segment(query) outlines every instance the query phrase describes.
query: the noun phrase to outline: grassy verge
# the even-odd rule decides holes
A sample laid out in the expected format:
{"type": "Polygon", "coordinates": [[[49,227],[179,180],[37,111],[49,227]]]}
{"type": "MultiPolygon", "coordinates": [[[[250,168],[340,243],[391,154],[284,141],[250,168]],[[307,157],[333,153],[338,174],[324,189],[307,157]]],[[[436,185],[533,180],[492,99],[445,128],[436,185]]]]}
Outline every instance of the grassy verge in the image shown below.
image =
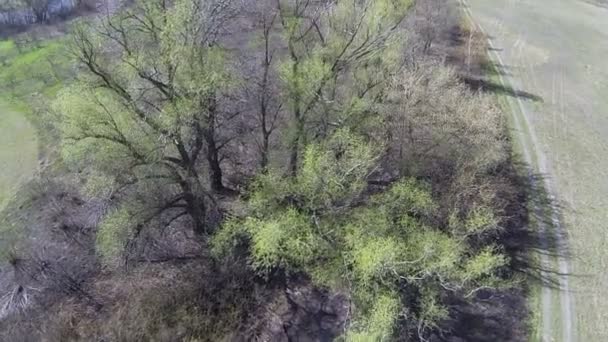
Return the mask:
{"type": "Polygon", "coordinates": [[[20,43],[10,40],[0,41],[0,102],[11,108],[13,112],[20,113],[35,127],[39,140],[40,151],[43,155],[48,152],[54,138],[52,114],[49,110],[49,103],[63,86],[73,78],[75,72],[71,67],[69,58],[65,50],[65,41],[57,39],[38,41],[28,41],[20,38],[20,43]]]}
{"type": "Polygon", "coordinates": [[[0,209],[4,207],[6,203],[15,192],[17,187],[33,175],[37,167],[37,139],[35,130],[22,114],[9,106],[0,102],[0,168],[2,171],[0,174],[0,209]]]}
{"type": "MultiPolygon", "coordinates": [[[[495,96],[497,104],[504,112],[509,130],[509,134],[514,154],[513,158],[515,162],[519,166],[517,170],[520,175],[527,175],[532,170],[536,168],[535,166],[538,162],[535,155],[531,155],[532,165],[527,165],[525,158],[523,156],[525,146],[531,144],[529,136],[524,133],[529,129],[521,118],[522,113],[512,102],[512,100],[505,93],[496,93],[495,96]],[[518,135],[517,129],[521,129],[525,131],[518,135]],[[523,142],[521,139],[527,139],[523,142]]],[[[542,329],[543,322],[542,317],[542,284],[535,281],[528,281],[526,285],[526,289],[529,314],[527,324],[529,331],[529,341],[534,342],[543,342],[542,329]]],[[[488,51],[486,55],[488,62],[484,64],[485,73],[490,81],[498,84],[502,83],[500,72],[495,64],[491,63],[491,58],[488,51]]],[[[536,218],[531,215],[529,222],[530,228],[538,231],[540,228],[536,218]]],[[[538,201],[538,194],[528,190],[531,198],[528,199],[530,203],[538,201]]],[[[541,261],[539,256],[533,253],[530,257],[533,263],[540,265],[541,261]]],[[[533,208],[529,205],[529,211],[534,212],[533,208]]]]}
{"type": "Polygon", "coordinates": [[[54,98],[63,85],[74,76],[62,40],[28,41],[19,37],[20,44],[10,40],[0,40],[0,166],[2,170],[0,177],[0,209],[5,207],[23,183],[29,180],[35,175],[40,160],[49,157],[56,141],[56,135],[53,128],[54,119],[49,107],[50,100],[54,98]]]}
{"type": "MultiPolygon", "coordinates": [[[[546,236],[554,236],[555,232],[551,220],[553,212],[550,200],[542,181],[531,175],[536,174],[539,166],[538,156],[526,147],[534,146],[528,125],[523,112],[512,96],[513,91],[508,83],[504,81],[501,68],[497,61],[491,56],[491,50],[484,33],[480,31],[469,19],[465,17],[462,26],[463,36],[476,42],[468,42],[468,59],[476,59],[475,64],[482,66],[477,72],[478,77],[484,80],[481,84],[490,85],[485,89],[492,92],[498,106],[504,111],[509,138],[512,145],[513,159],[518,173],[525,178],[530,178],[529,188],[525,190],[528,195],[529,229],[542,234],[542,229],[547,229],[546,236]]],[[[530,341],[544,341],[542,308],[543,282],[531,276],[525,285],[529,313],[527,325],[530,341]]],[[[561,323],[561,315],[560,306],[555,304],[560,302],[559,291],[552,290],[550,294],[553,303],[552,307],[553,313],[550,324],[555,327],[559,327],[561,323]]],[[[538,253],[531,251],[529,256],[531,264],[541,267],[548,262],[545,266],[552,270],[558,270],[557,260],[553,256],[545,261],[538,253]]],[[[545,252],[558,250],[552,238],[547,238],[545,252]]],[[[547,276],[538,271],[540,276],[547,276]]]]}

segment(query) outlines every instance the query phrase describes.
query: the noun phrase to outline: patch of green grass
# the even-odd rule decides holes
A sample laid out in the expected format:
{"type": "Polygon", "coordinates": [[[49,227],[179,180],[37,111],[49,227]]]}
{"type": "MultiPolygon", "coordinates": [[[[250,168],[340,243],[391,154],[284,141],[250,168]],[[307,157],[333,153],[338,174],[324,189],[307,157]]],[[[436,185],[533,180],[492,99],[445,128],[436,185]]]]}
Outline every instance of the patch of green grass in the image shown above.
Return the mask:
{"type": "Polygon", "coordinates": [[[33,127],[22,114],[6,105],[0,104],[0,170],[0,209],[4,207],[7,202],[14,193],[19,185],[33,176],[37,167],[37,138],[35,129],[33,127]]]}
{"type": "Polygon", "coordinates": [[[542,317],[540,308],[541,306],[541,286],[531,286],[528,291],[528,300],[529,316],[527,324],[529,333],[529,342],[543,342],[542,337],[541,329],[539,329],[542,324],[542,317]]]}
{"type": "Polygon", "coordinates": [[[4,207],[22,184],[33,176],[38,166],[39,151],[45,154],[51,150],[54,143],[53,120],[47,109],[49,103],[63,86],[75,76],[68,56],[64,48],[65,42],[60,39],[18,44],[11,40],[0,40],[0,169],[0,209],[4,207]]]}
{"type": "MultiPolygon", "coordinates": [[[[4,41],[0,41],[0,58],[4,57],[5,58],[9,58],[13,56],[17,50],[14,41],[10,40],[6,40],[4,41]]],[[[2,60],[1,58],[0,61],[2,60]]]]}
{"type": "Polygon", "coordinates": [[[38,135],[41,150],[43,154],[48,154],[56,140],[53,126],[54,120],[48,109],[49,103],[65,85],[74,78],[75,72],[65,47],[65,39],[52,40],[17,44],[10,40],[0,41],[0,102],[10,105],[12,112],[17,112],[26,117],[36,130],[38,135]]]}
{"type": "Polygon", "coordinates": [[[73,77],[73,73],[68,56],[64,48],[65,42],[59,39],[55,40],[27,44],[18,46],[11,41],[0,41],[0,62],[3,66],[0,70],[0,88],[4,97],[9,96],[19,99],[35,94],[41,94],[45,93],[52,96],[56,93],[58,85],[73,77]]]}

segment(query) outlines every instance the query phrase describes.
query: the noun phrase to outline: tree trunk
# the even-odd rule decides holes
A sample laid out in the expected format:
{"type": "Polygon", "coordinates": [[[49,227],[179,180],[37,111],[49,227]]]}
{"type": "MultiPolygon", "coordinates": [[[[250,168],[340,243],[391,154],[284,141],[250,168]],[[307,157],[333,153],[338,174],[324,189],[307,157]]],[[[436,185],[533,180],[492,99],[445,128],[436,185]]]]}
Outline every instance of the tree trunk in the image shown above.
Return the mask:
{"type": "Polygon", "coordinates": [[[206,234],[206,227],[205,223],[206,211],[206,207],[203,199],[197,194],[190,193],[187,194],[185,199],[187,204],[187,210],[193,221],[194,229],[197,235],[202,235],[206,234]]]}
{"type": "Polygon", "coordinates": [[[302,116],[302,107],[300,89],[299,85],[300,81],[299,64],[300,62],[293,45],[293,41],[290,39],[288,46],[293,64],[292,67],[292,74],[296,83],[295,90],[292,95],[294,106],[294,120],[296,125],[296,129],[292,143],[289,164],[289,171],[292,176],[296,176],[297,172],[299,153],[299,149],[304,127],[304,122],[302,116]]]}
{"type": "Polygon", "coordinates": [[[217,103],[215,99],[212,99],[208,107],[209,113],[207,126],[203,131],[203,133],[206,144],[207,151],[206,156],[209,168],[209,178],[211,189],[215,192],[220,192],[224,190],[223,181],[223,173],[220,165],[219,150],[216,139],[215,132],[215,128],[217,108],[217,103]]]}
{"type": "Polygon", "coordinates": [[[183,192],[183,198],[186,203],[186,210],[193,222],[193,228],[197,235],[203,235],[207,233],[206,226],[206,213],[207,209],[204,198],[205,191],[203,186],[200,182],[198,174],[194,168],[194,165],[191,165],[184,170],[187,175],[178,182],[183,192]]]}
{"type": "Polygon", "coordinates": [[[267,169],[269,161],[269,155],[268,157],[269,149],[269,134],[264,133],[263,136],[262,149],[261,154],[261,158],[260,165],[263,172],[267,169]]]}
{"type": "Polygon", "coordinates": [[[296,130],[294,134],[294,138],[292,142],[290,155],[289,166],[289,171],[292,176],[296,176],[297,172],[299,156],[299,152],[300,146],[302,142],[302,138],[304,133],[304,123],[298,111],[297,110],[295,115],[296,121],[296,130]]]}
{"type": "MultiPolygon", "coordinates": [[[[260,111],[262,138],[261,159],[260,164],[262,171],[266,170],[269,160],[269,142],[271,131],[269,131],[267,122],[268,118],[267,106],[265,97],[261,100],[260,111]]],[[[265,94],[262,96],[266,96],[265,94]]]]}
{"type": "Polygon", "coordinates": [[[297,176],[298,153],[299,137],[296,137],[291,148],[290,158],[289,163],[289,171],[292,176],[297,176]]]}
{"type": "Polygon", "coordinates": [[[207,149],[206,155],[209,167],[209,177],[211,189],[215,192],[219,192],[224,190],[223,181],[223,175],[219,159],[219,151],[215,139],[214,134],[207,130],[205,133],[205,137],[207,149]]]}

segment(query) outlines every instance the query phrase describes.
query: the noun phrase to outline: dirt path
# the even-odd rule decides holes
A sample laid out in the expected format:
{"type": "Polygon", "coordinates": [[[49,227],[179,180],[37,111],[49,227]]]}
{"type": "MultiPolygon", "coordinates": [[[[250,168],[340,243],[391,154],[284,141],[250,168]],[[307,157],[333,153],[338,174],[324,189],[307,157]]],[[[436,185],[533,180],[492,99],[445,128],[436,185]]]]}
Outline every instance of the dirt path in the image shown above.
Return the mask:
{"type": "MultiPolygon", "coordinates": [[[[573,330],[574,321],[573,314],[573,304],[568,277],[570,273],[570,267],[568,258],[564,256],[557,256],[557,265],[560,303],[559,308],[561,318],[558,325],[554,326],[555,319],[554,312],[556,304],[553,300],[553,293],[550,282],[544,283],[541,290],[541,308],[542,324],[541,337],[542,341],[554,341],[561,335],[561,341],[568,342],[575,341],[573,330]]],[[[525,163],[530,166],[529,175],[532,185],[535,181],[535,173],[549,175],[550,168],[546,157],[540,146],[533,124],[529,119],[530,113],[529,104],[524,102],[520,97],[515,96],[506,99],[510,107],[516,137],[521,147],[521,151],[525,163]]],[[[550,249],[550,241],[554,240],[557,246],[567,246],[566,235],[556,207],[552,207],[550,215],[551,223],[539,221],[538,225],[545,251],[550,249]]],[[[508,67],[499,53],[505,49],[497,46],[500,37],[488,40],[490,48],[490,56],[500,70],[507,70],[508,67]]],[[[543,279],[551,278],[550,270],[554,268],[552,257],[546,253],[540,253],[542,269],[541,274],[543,279]]],[[[519,82],[512,75],[499,73],[498,77],[502,87],[513,89],[521,89],[519,82]]],[[[550,203],[554,206],[556,202],[555,195],[555,189],[551,176],[546,176],[542,185],[548,194],[550,203]]],[[[473,13],[465,0],[461,0],[461,4],[467,16],[484,35],[488,36],[482,26],[478,24],[473,13]]],[[[520,58],[526,45],[524,36],[519,36],[510,48],[520,58]]],[[[545,209],[535,203],[532,209],[541,218],[545,209]]],[[[563,83],[560,94],[563,98],[563,83]]],[[[499,21],[496,25],[500,27],[501,23],[499,21]]]]}

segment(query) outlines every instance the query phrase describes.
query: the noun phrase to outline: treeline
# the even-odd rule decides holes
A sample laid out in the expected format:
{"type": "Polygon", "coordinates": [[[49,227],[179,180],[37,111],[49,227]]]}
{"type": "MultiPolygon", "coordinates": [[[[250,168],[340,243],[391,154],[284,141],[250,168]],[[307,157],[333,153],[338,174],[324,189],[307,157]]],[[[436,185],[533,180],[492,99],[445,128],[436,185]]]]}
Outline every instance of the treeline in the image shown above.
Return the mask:
{"type": "Polygon", "coordinates": [[[48,23],[53,19],[60,18],[64,18],[70,15],[77,10],[93,10],[97,8],[98,3],[94,0],[5,0],[0,5],[0,25],[5,26],[14,26],[19,27],[39,23],[48,23]]]}
{"type": "Polygon", "coordinates": [[[80,180],[79,192],[101,218],[84,241],[96,251],[86,258],[88,272],[69,295],[83,298],[107,323],[122,316],[122,323],[69,332],[74,339],[251,340],[267,334],[253,318],[268,308],[249,287],[266,293],[295,279],[307,279],[317,288],[344,296],[345,313],[332,337],[353,341],[425,339],[453,314],[447,304],[449,298],[472,299],[481,290],[507,287],[511,282],[510,259],[498,241],[511,219],[506,209],[518,196],[508,178],[509,156],[502,115],[489,98],[469,90],[451,67],[444,66],[445,52],[435,47],[457,20],[445,1],[373,0],[316,1],[310,0],[258,1],[246,4],[228,0],[143,0],[109,17],[75,25],[69,50],[80,70],[77,80],[60,94],[51,109],[57,116],[62,162],[80,180]],[[117,313],[86,283],[101,284],[111,277],[119,284],[139,273],[145,263],[175,269],[173,261],[197,260],[191,271],[217,274],[213,281],[186,276],[189,295],[198,284],[207,289],[189,299],[170,293],[174,315],[150,317],[162,302],[162,292],[129,304],[130,308],[117,313]],[[174,325],[185,325],[186,331],[166,337],[174,325]]]}

